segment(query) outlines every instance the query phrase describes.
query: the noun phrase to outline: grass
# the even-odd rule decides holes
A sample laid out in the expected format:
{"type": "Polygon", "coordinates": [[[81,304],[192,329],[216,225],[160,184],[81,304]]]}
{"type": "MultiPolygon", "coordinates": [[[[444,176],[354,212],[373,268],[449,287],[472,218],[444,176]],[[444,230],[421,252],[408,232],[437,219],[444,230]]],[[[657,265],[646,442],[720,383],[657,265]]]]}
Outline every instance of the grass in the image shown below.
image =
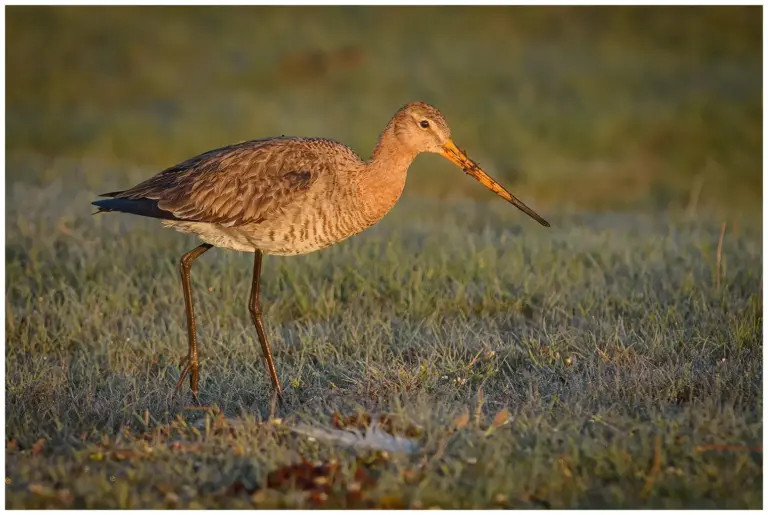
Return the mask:
{"type": "MultiPolygon", "coordinates": [[[[393,413],[423,428],[416,457],[392,456],[377,468],[378,480],[366,493],[374,503],[476,507],[500,504],[518,507],[759,507],[762,502],[762,453],[717,449],[718,445],[759,446],[762,438],[762,315],[759,229],[742,226],[724,236],[721,286],[715,287],[715,258],[720,226],[713,221],[619,214],[554,216],[552,230],[537,228],[508,205],[404,200],[381,225],[326,251],[299,257],[266,259],[263,284],[266,321],[288,402],[279,417],[327,427],[333,413],[393,413]],[[487,436],[484,425],[506,407],[513,420],[487,436]],[[455,432],[451,424],[467,410],[473,422],[455,432]]],[[[303,505],[311,502],[288,490],[250,496],[272,470],[300,459],[337,459],[341,465],[340,485],[351,483],[357,464],[354,452],[284,434],[271,424],[270,384],[246,309],[251,260],[247,255],[217,250],[200,259],[192,270],[202,353],[201,401],[219,408],[237,429],[203,432],[205,413],[184,410],[190,399],[171,396],[186,343],[177,259],[195,241],[160,228],[156,222],[112,215],[90,218],[82,211],[91,193],[61,185],[13,187],[7,212],[6,495],[8,507],[115,507],[303,505]]]]}
{"type": "Polygon", "coordinates": [[[10,8],[8,14],[6,229],[6,508],[299,507],[751,508],[762,507],[762,228],[760,220],[760,16],[756,8],[637,9],[412,9],[406,18],[393,11],[337,8],[316,10],[138,9],[10,8]],[[165,166],[220,144],[273,133],[330,135],[367,154],[394,107],[416,97],[444,108],[458,142],[554,226],[545,230],[435,157],[420,157],[411,169],[405,197],[381,223],[341,244],[306,256],[264,259],[262,304],[287,403],[277,408],[246,307],[253,258],[216,249],[197,260],[191,272],[202,356],[201,400],[210,410],[191,410],[189,394],[171,396],[187,343],[177,259],[197,241],[161,228],[156,221],[111,214],[92,217],[89,203],[97,193],[132,184],[165,166]],[[325,428],[356,414],[390,415],[395,434],[411,437],[420,449],[413,455],[355,450],[295,434],[296,423],[325,428]],[[718,241],[723,220],[727,225],[718,266],[718,241]]]}

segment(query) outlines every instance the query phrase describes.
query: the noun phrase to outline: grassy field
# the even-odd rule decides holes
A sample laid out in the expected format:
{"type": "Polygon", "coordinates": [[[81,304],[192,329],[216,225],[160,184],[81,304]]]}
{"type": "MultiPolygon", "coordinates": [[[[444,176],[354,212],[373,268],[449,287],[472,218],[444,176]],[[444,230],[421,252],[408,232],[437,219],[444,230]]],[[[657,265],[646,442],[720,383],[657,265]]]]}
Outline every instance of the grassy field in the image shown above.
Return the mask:
{"type": "Polygon", "coordinates": [[[387,10],[183,9],[54,9],[8,8],[6,211],[6,508],[293,507],[752,508],[762,507],[762,419],[761,30],[759,9],[409,9],[406,16],[387,10]],[[192,274],[202,358],[201,400],[209,409],[190,409],[190,395],[171,396],[187,344],[177,258],[198,243],[148,220],[119,215],[89,216],[95,193],[128,186],[186,157],[225,143],[274,134],[313,134],[340,139],[366,156],[394,108],[418,97],[444,109],[458,143],[553,224],[543,229],[436,157],[420,157],[411,169],[405,197],[379,225],[341,244],[308,256],[264,259],[262,303],[287,402],[276,407],[247,308],[252,256],[214,249],[196,262],[192,274]],[[296,433],[299,425],[329,429],[356,415],[389,416],[388,431],[413,441],[414,453],[370,451],[296,433]],[[723,220],[727,223],[719,261],[718,244],[723,220]]]}

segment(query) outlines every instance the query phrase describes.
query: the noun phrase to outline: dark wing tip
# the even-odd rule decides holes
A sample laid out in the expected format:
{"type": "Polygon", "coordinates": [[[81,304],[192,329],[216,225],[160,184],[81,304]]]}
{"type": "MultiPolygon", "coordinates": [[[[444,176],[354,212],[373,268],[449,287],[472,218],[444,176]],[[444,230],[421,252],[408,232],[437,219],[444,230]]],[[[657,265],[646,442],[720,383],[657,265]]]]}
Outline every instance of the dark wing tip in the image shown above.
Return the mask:
{"type": "Polygon", "coordinates": [[[111,199],[97,200],[90,203],[100,209],[95,214],[102,212],[119,212],[154,218],[170,220],[183,220],[178,218],[172,213],[159,207],[157,201],[152,199],[131,199],[113,198],[111,199]]]}

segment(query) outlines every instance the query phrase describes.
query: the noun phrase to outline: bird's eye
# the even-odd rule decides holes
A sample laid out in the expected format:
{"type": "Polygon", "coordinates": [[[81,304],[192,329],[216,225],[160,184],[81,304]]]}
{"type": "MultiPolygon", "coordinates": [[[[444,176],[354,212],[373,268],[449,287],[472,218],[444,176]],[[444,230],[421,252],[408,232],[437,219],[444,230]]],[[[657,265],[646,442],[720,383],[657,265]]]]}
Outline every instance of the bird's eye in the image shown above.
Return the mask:
{"type": "Polygon", "coordinates": [[[425,129],[429,128],[429,123],[427,120],[423,120],[419,122],[420,127],[424,128],[425,129]]]}

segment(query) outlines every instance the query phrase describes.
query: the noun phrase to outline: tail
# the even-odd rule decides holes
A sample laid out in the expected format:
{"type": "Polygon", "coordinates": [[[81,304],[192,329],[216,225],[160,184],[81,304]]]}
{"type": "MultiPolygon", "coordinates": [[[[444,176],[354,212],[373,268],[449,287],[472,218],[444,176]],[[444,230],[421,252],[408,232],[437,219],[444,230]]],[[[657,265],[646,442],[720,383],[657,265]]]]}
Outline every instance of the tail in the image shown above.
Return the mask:
{"type": "MultiPolygon", "coordinates": [[[[114,210],[106,206],[111,201],[107,200],[105,201],[96,201],[92,202],[92,205],[98,206],[98,210],[91,215],[96,215],[105,212],[110,212],[114,210]]],[[[113,192],[99,194],[100,197],[115,197],[124,192],[122,191],[117,191],[113,192]]]]}
{"type": "MultiPolygon", "coordinates": [[[[101,200],[93,201],[91,204],[99,208],[97,212],[91,213],[94,215],[106,212],[120,212],[154,218],[170,220],[181,220],[171,213],[158,207],[158,200],[144,198],[136,199],[114,198],[108,198],[101,200]]],[[[115,197],[122,193],[122,191],[118,191],[99,195],[106,197],[115,197]]]]}

